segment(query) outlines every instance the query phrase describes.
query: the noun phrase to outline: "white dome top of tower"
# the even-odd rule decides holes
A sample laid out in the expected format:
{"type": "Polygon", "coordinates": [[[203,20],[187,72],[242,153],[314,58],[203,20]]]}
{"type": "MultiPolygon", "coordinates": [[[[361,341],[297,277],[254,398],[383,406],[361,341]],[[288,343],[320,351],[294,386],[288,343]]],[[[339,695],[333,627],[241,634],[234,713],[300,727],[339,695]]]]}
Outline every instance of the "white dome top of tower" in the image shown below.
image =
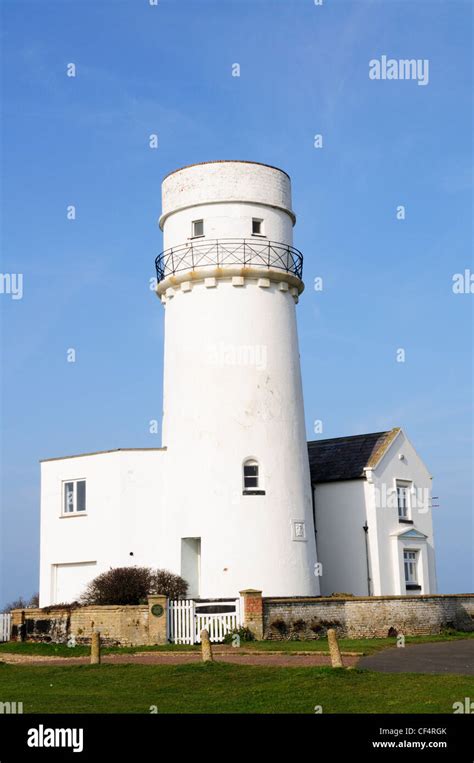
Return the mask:
{"type": "Polygon", "coordinates": [[[167,218],[174,213],[200,205],[227,202],[239,202],[265,205],[286,212],[294,223],[296,218],[292,209],[290,176],[282,170],[272,166],[256,162],[232,160],[221,160],[188,165],[172,172],[165,177],[162,184],[162,213],[159,223],[162,229],[167,218]]]}

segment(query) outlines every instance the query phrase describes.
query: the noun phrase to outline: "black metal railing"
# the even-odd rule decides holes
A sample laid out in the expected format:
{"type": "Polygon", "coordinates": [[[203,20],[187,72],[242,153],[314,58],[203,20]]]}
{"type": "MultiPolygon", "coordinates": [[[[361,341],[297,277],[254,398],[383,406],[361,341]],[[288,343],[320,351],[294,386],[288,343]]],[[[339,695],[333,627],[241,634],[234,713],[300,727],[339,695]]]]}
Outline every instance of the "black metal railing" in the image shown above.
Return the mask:
{"type": "Polygon", "coordinates": [[[302,279],[303,256],[300,251],[290,245],[269,241],[262,241],[251,239],[223,239],[209,239],[194,241],[163,251],[155,260],[158,282],[169,276],[185,270],[193,270],[204,267],[246,266],[266,268],[276,268],[292,274],[302,279]]]}

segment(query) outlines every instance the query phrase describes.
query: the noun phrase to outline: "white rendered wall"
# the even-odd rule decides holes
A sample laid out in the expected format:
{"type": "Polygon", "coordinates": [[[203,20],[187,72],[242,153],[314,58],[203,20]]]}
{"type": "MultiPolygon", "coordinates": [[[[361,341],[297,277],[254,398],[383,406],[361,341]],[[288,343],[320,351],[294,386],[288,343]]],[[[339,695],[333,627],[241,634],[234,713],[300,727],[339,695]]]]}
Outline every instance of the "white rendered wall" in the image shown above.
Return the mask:
{"type": "MultiPolygon", "coordinates": [[[[242,285],[235,285],[224,269],[207,285],[196,270],[185,287],[170,280],[165,299],[165,340],[163,445],[167,447],[165,502],[170,518],[166,541],[167,566],[179,570],[182,537],[201,537],[201,597],[235,596],[242,588],[259,588],[267,595],[318,594],[318,581],[313,572],[316,559],[312,519],[311,493],[305,429],[294,298],[284,277],[261,284],[256,274],[246,273],[242,285]],[[259,459],[265,495],[242,495],[242,465],[246,458],[259,459]],[[306,540],[293,540],[295,522],[305,522],[306,540]]],[[[267,239],[291,245],[292,218],[288,176],[277,170],[252,164],[224,163],[221,175],[216,164],[183,169],[164,180],[164,249],[187,242],[191,219],[204,219],[206,238],[250,238],[252,216],[262,218],[267,239]],[[204,205],[191,212],[188,206],[195,201],[204,205]],[[277,203],[288,205],[288,211],[276,209],[277,203]],[[188,191],[191,179],[196,192],[188,191]],[[209,204],[218,194],[219,203],[209,204]]]]}
{"type": "Polygon", "coordinates": [[[336,592],[364,596],[368,596],[367,567],[364,526],[366,518],[365,480],[360,479],[316,484],[314,488],[318,560],[322,565],[322,575],[320,579],[321,595],[330,595],[336,592]]]}
{"type": "Polygon", "coordinates": [[[273,207],[285,210],[294,218],[294,214],[291,208],[291,184],[288,175],[279,169],[266,165],[250,162],[226,161],[228,162],[212,162],[193,165],[169,174],[163,181],[163,193],[162,214],[160,218],[160,226],[164,229],[164,224],[171,213],[181,212],[187,208],[210,203],[217,205],[223,202],[250,202],[264,205],[267,209],[273,207]]]}
{"type": "Polygon", "coordinates": [[[81,562],[63,563],[53,566],[51,577],[52,592],[51,603],[57,604],[64,603],[69,603],[78,600],[83,592],[84,588],[84,581],[95,577],[97,573],[97,564],[94,560],[93,562],[81,562]]]}
{"type": "Polygon", "coordinates": [[[293,223],[289,215],[283,211],[246,202],[239,203],[230,202],[215,204],[203,204],[197,207],[187,208],[178,214],[170,215],[165,224],[166,242],[164,248],[168,249],[192,242],[198,245],[205,243],[207,239],[216,239],[237,238],[253,240],[256,244],[264,243],[268,240],[292,245],[293,231],[293,223]],[[204,219],[205,237],[192,238],[192,220],[204,219]],[[263,219],[265,236],[252,236],[252,218],[263,219]]]}
{"type": "Polygon", "coordinates": [[[75,590],[79,574],[83,588],[92,578],[111,567],[132,565],[161,567],[162,553],[160,549],[163,513],[160,504],[160,491],[161,475],[165,452],[158,450],[116,451],[47,461],[41,463],[41,542],[40,565],[40,607],[54,603],[54,565],[96,563],[94,567],[85,566],[68,574],[75,590]],[[62,486],[65,481],[86,479],[86,513],[62,515],[62,486]]]}
{"type": "Polygon", "coordinates": [[[370,500],[368,504],[368,519],[369,527],[376,527],[376,539],[372,561],[374,576],[375,595],[388,594],[399,595],[407,593],[405,588],[403,562],[403,548],[420,550],[419,582],[422,586],[421,594],[437,593],[431,499],[432,495],[431,477],[426,467],[404,433],[400,431],[375,470],[369,473],[370,500]],[[412,509],[411,517],[413,524],[400,523],[395,502],[384,498],[391,491],[392,497],[397,480],[412,482],[415,489],[420,490],[420,496],[428,496],[424,506],[412,509]],[[400,538],[397,534],[414,529],[427,536],[424,542],[416,539],[400,538]],[[404,456],[402,461],[398,455],[404,456]]]}

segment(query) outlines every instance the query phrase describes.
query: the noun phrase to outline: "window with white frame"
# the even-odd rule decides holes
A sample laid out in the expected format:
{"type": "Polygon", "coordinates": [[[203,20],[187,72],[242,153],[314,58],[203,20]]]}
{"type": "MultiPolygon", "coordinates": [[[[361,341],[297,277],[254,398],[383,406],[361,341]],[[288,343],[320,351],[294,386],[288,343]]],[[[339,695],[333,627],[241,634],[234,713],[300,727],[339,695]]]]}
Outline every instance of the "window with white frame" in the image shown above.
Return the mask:
{"type": "Polygon", "coordinates": [[[259,462],[255,459],[247,459],[243,464],[243,491],[244,495],[248,495],[252,494],[257,495],[264,495],[265,491],[261,489],[261,480],[259,462]]]}
{"type": "Polygon", "coordinates": [[[192,221],[192,237],[199,237],[204,236],[204,223],[203,219],[198,219],[200,220],[196,220],[192,221]]]}
{"type": "Polygon", "coordinates": [[[86,511],[86,480],[71,480],[63,483],[63,514],[67,515],[86,511]]]}
{"type": "Polygon", "coordinates": [[[418,585],[418,576],[417,572],[418,562],[418,551],[414,550],[404,550],[403,554],[404,562],[404,570],[405,582],[407,586],[414,585],[418,585]]]}
{"type": "Polygon", "coordinates": [[[244,464],[243,469],[243,482],[245,490],[257,490],[259,487],[259,466],[257,461],[252,459],[248,459],[244,464]]]}
{"type": "Polygon", "coordinates": [[[396,483],[397,500],[398,514],[399,520],[409,520],[410,518],[409,514],[410,508],[410,495],[411,483],[398,481],[396,483]]]}
{"type": "Polygon", "coordinates": [[[263,235],[263,219],[257,218],[252,218],[252,235],[263,235]]]}

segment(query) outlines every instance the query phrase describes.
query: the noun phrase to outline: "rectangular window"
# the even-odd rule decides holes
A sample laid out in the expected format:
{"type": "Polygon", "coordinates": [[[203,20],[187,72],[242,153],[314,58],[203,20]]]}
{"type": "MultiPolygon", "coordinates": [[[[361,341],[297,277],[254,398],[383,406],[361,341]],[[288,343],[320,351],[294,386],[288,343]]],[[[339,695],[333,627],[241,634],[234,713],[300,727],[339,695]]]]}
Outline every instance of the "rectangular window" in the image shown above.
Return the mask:
{"type": "Polygon", "coordinates": [[[86,484],[85,480],[77,480],[63,483],[63,514],[68,514],[84,512],[86,511],[86,484]]]}
{"type": "Polygon", "coordinates": [[[418,584],[417,571],[417,563],[418,551],[404,550],[404,565],[405,583],[409,585],[418,584]]]}
{"type": "Polygon", "coordinates": [[[263,219],[253,218],[252,221],[252,235],[263,235],[263,219]]]}
{"type": "Polygon", "coordinates": [[[399,519],[409,519],[409,509],[410,505],[409,501],[410,489],[410,483],[405,483],[397,482],[396,487],[397,493],[397,497],[398,515],[399,519]]]}
{"type": "Polygon", "coordinates": [[[204,224],[202,219],[200,220],[196,220],[192,222],[192,237],[199,237],[204,235],[204,224]]]}

